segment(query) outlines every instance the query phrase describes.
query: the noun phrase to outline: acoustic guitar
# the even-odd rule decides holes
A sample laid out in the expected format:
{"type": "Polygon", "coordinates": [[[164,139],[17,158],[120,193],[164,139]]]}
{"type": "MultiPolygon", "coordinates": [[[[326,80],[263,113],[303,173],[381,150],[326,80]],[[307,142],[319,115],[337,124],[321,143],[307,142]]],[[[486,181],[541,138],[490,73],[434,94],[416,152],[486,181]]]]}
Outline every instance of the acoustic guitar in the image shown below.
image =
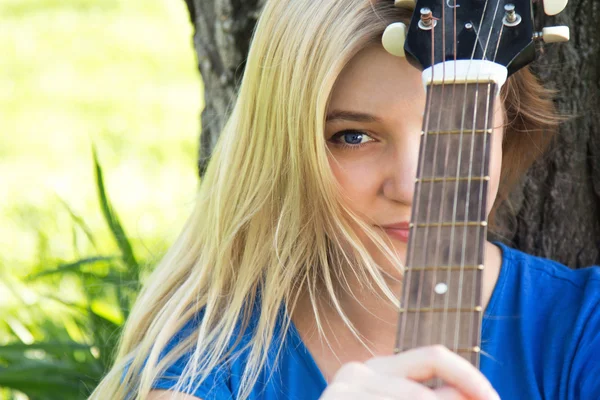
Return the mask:
{"type": "MultiPolygon", "coordinates": [[[[565,26],[548,27],[539,32],[534,29],[533,2],[523,0],[394,0],[397,7],[411,9],[413,13],[409,27],[399,21],[387,27],[382,40],[386,50],[395,56],[403,57],[422,70],[423,83],[427,94],[410,226],[406,264],[395,352],[433,344],[443,344],[479,368],[481,347],[483,261],[487,230],[486,204],[489,180],[489,167],[493,112],[501,88],[509,76],[533,61],[536,54],[536,41],[559,42],[569,40],[569,28],[565,26]]],[[[543,0],[545,14],[554,15],[565,9],[568,0],[543,0]]],[[[441,382],[431,381],[428,386],[439,387],[441,382]]]]}

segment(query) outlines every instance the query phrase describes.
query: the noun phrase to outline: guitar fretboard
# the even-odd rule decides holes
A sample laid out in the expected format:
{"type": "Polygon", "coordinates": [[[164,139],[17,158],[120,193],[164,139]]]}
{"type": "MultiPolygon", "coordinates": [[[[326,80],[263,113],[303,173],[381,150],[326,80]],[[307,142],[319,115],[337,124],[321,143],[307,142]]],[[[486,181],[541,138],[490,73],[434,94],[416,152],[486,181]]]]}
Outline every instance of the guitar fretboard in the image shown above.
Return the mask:
{"type": "Polygon", "coordinates": [[[444,344],[479,368],[480,335],[482,316],[482,286],[484,251],[487,231],[486,210],[489,179],[489,164],[494,104],[498,87],[494,83],[480,82],[428,86],[426,106],[412,213],[405,274],[396,352],[433,344],[444,344]]]}

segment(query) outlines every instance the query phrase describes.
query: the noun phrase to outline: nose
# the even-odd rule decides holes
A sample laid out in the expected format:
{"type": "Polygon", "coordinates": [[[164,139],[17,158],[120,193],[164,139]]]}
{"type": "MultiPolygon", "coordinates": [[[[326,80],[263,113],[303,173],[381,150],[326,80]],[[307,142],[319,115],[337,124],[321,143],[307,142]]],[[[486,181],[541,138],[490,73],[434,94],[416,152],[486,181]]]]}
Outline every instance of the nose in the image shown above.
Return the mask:
{"type": "Polygon", "coordinates": [[[419,161],[419,156],[420,134],[414,134],[408,135],[404,133],[403,137],[407,139],[390,145],[390,149],[387,152],[387,156],[381,162],[385,164],[385,178],[383,182],[382,190],[383,196],[390,200],[409,206],[412,205],[415,186],[415,182],[419,161]]]}

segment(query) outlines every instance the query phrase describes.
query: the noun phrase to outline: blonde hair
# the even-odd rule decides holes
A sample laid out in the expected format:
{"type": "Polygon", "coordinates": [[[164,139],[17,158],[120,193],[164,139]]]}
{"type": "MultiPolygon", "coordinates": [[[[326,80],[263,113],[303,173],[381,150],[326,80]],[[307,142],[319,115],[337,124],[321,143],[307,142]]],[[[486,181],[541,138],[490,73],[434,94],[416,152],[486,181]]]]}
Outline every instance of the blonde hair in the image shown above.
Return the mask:
{"type": "MultiPolygon", "coordinates": [[[[146,282],[125,325],[115,364],[89,399],[142,399],[146,397],[154,380],[171,364],[185,353],[191,355],[175,390],[190,393],[218,366],[236,356],[229,347],[248,327],[251,310],[258,304],[260,312],[246,350],[249,354],[238,398],[247,399],[266,360],[267,351],[274,341],[275,323],[282,306],[290,316],[301,293],[309,294],[319,331],[323,333],[318,304],[326,297],[359,340],[359,336],[339,304],[337,292],[349,289],[346,277],[354,274],[370,290],[398,305],[398,296],[387,287],[382,273],[351,227],[352,222],[366,233],[391,263],[402,273],[402,264],[391,246],[345,205],[329,165],[323,132],[326,112],[333,86],[344,67],[361,50],[380,41],[385,27],[392,22],[409,19],[409,14],[392,6],[394,1],[340,0],[269,0],[265,6],[256,28],[236,103],[220,137],[198,191],[196,205],[182,232],[146,282]],[[161,353],[171,338],[202,310],[203,317],[191,334],[163,357],[161,353]]],[[[286,334],[290,321],[288,317],[282,330],[286,334]]]]}

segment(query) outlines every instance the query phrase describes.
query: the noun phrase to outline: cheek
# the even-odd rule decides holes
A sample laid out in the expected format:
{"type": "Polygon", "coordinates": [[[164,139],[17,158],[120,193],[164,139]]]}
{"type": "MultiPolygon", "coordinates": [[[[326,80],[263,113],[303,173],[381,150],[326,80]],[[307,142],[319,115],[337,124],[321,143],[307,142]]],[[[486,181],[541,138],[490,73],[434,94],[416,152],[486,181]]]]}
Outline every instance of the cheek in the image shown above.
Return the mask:
{"type": "Polygon", "coordinates": [[[368,215],[368,205],[373,204],[377,191],[377,173],[373,164],[366,161],[362,162],[358,160],[345,160],[344,157],[336,157],[329,154],[329,164],[335,178],[340,186],[342,201],[352,210],[362,215],[368,215]]]}

